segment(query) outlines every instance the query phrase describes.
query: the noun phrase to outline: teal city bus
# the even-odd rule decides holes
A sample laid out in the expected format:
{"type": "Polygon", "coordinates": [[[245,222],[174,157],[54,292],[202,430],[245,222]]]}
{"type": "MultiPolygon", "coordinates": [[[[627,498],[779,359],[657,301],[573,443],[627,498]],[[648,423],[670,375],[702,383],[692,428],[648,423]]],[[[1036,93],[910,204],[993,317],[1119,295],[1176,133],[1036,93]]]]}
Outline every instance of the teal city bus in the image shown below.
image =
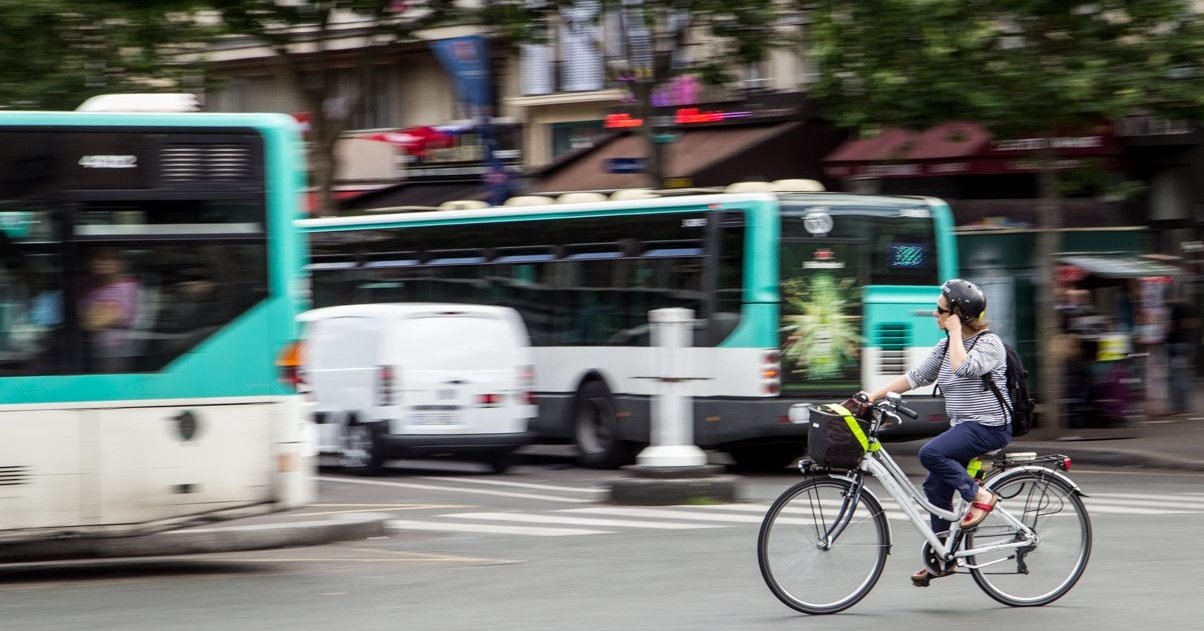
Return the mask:
{"type": "Polygon", "coordinates": [[[299,215],[304,177],[302,141],[293,118],[272,114],[0,112],[0,546],[63,537],[121,536],[292,508],[311,501],[314,493],[312,430],[293,379],[295,318],[308,299],[303,269],[304,245],[293,225],[299,215]]]}
{"type": "MultiPolygon", "coordinates": [[[[304,220],[298,223],[309,239],[315,306],[396,301],[464,302],[507,305],[522,313],[535,351],[535,388],[540,410],[532,428],[543,441],[576,443],[585,465],[614,466],[629,461],[634,447],[649,441],[651,397],[654,391],[648,311],[666,307],[692,308],[696,319],[692,344],[694,437],[699,446],[727,451],[738,463],[756,466],[784,464],[804,450],[807,424],[789,413],[792,405],[828,403],[883,384],[923,357],[939,337],[931,315],[941,281],[955,274],[957,260],[950,211],[945,203],[931,198],[874,196],[821,192],[780,192],[775,192],[658,194],[630,200],[630,192],[591,195],[599,201],[565,203],[519,198],[506,207],[390,213],[387,209],[363,216],[304,220]]],[[[923,435],[938,432],[946,423],[941,402],[926,394],[909,399],[924,415],[899,431],[923,435]]],[[[559,199],[582,199],[582,194],[567,194],[559,199]]]]}

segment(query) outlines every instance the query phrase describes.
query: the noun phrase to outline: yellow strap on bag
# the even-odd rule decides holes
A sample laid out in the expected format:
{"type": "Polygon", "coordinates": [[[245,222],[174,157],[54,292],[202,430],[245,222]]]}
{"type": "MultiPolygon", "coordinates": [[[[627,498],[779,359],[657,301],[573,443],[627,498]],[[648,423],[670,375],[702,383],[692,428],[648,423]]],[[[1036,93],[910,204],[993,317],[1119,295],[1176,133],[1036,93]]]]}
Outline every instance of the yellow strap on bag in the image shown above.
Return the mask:
{"type": "Polygon", "coordinates": [[[983,466],[983,461],[981,457],[974,457],[968,464],[966,468],[967,474],[972,478],[978,478],[983,466]]]}
{"type": "Polygon", "coordinates": [[[869,452],[879,451],[880,445],[876,439],[872,441],[868,438],[855,417],[849,410],[842,405],[838,404],[829,404],[828,407],[842,416],[864,451],[869,452]]]}

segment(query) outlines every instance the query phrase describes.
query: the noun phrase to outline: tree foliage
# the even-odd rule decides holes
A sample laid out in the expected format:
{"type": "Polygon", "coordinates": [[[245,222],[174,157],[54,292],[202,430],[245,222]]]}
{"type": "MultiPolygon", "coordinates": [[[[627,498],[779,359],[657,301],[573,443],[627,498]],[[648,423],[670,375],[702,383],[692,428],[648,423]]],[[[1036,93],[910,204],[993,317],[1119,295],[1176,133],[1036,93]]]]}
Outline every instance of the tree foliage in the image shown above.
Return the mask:
{"type": "MultiPolygon", "coordinates": [[[[965,119],[978,121],[999,136],[1053,133],[1098,125],[1127,114],[1143,113],[1196,122],[1204,120],[1204,90],[1199,89],[1204,51],[1202,20],[1189,0],[821,0],[796,2],[810,18],[805,37],[822,75],[814,90],[826,113],[847,126],[859,130],[894,124],[919,129],[944,120],[965,119]]],[[[1037,333],[1040,347],[1057,333],[1053,294],[1053,258],[1060,248],[1059,176],[1052,166],[1051,149],[1041,154],[1039,211],[1042,229],[1033,260],[1038,270],[1037,333]]],[[[1046,429],[1060,424],[1061,367],[1052,352],[1039,353],[1040,395],[1046,429]]]]}
{"type": "Polygon", "coordinates": [[[208,0],[207,4],[217,11],[227,32],[254,38],[272,49],[283,75],[311,115],[311,139],[310,163],[319,192],[319,214],[333,212],[332,190],[336,166],[335,147],[340,136],[347,128],[347,113],[354,110],[373,89],[369,70],[379,48],[413,39],[416,32],[455,18],[457,1],[452,0],[334,0],[300,2],[281,2],[277,0],[208,0]],[[336,96],[335,86],[340,75],[348,72],[359,73],[363,87],[357,94],[336,96]],[[331,46],[334,38],[356,37],[360,40],[357,47],[331,46]]]}
{"type": "Polygon", "coordinates": [[[891,124],[918,128],[949,119],[973,119],[1000,133],[1030,133],[1065,126],[1088,125],[1138,111],[1158,112],[1180,118],[1199,119],[1204,109],[1204,92],[1198,88],[1204,51],[1200,17],[1193,12],[1191,0],[869,0],[850,2],[830,0],[801,3],[812,18],[805,37],[822,76],[814,91],[828,113],[850,128],[891,124]]]}
{"type": "MultiPolygon", "coordinates": [[[[620,59],[607,59],[613,78],[628,81],[634,97],[650,116],[652,87],[680,74],[697,74],[710,84],[727,83],[741,66],[763,61],[774,46],[798,46],[797,38],[792,36],[795,13],[780,0],[613,0],[494,0],[484,3],[475,20],[491,28],[495,37],[512,44],[547,43],[552,25],[562,9],[596,8],[598,17],[607,13],[620,15],[623,45],[620,59]]],[[[654,139],[660,131],[647,126],[642,131],[646,141],[649,177],[654,188],[662,186],[665,170],[663,146],[654,139]]]]}
{"type": "MultiPolygon", "coordinates": [[[[642,0],[630,15],[638,15],[654,39],[661,63],[657,71],[658,79],[674,72],[694,71],[700,65],[761,62],[773,46],[798,44],[780,31],[790,22],[791,12],[777,0],[744,0],[737,2],[722,0],[642,0]],[[691,66],[669,67],[670,58],[675,50],[698,43],[697,37],[711,38],[714,47],[710,55],[697,59],[691,66]]],[[[495,0],[484,4],[476,16],[480,23],[492,28],[495,36],[511,43],[532,43],[546,41],[549,31],[547,26],[560,9],[592,5],[596,6],[603,12],[616,12],[626,8],[622,0],[495,0]]]]}
{"type": "Polygon", "coordinates": [[[102,93],[128,91],[159,91],[199,82],[199,68],[185,64],[179,54],[189,45],[203,40],[205,29],[193,20],[190,10],[198,4],[187,0],[46,0],[42,1],[0,0],[0,59],[0,107],[11,109],[73,109],[88,97],[102,93]]]}

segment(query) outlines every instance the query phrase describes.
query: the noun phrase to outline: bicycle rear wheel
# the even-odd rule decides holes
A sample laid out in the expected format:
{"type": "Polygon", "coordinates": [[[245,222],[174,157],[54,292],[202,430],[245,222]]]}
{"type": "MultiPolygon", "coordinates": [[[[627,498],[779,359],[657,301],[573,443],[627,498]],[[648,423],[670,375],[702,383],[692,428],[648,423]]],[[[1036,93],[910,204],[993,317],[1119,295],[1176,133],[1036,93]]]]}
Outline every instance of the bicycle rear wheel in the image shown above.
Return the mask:
{"type": "MultiPolygon", "coordinates": [[[[999,602],[1012,606],[1040,606],[1053,602],[1067,593],[1082,575],[1087,565],[1092,545],[1091,524],[1083,503],[1071,485],[1053,474],[1034,471],[1021,471],[1014,474],[1005,474],[987,486],[1000,497],[1000,507],[1036,532],[1038,542],[1030,547],[977,554],[967,558],[973,578],[986,593],[999,602]]],[[[966,534],[966,550],[1002,542],[1022,540],[1019,529],[993,511],[980,525],[966,534]]]]}
{"type": "Polygon", "coordinates": [[[762,522],[758,542],[758,559],[761,573],[772,593],[787,606],[807,614],[827,614],[839,612],[857,603],[872,589],[882,572],[890,544],[887,520],[878,501],[864,488],[854,503],[850,494],[854,486],[849,480],[827,477],[815,477],[799,483],[787,490],[773,503],[762,522]]]}

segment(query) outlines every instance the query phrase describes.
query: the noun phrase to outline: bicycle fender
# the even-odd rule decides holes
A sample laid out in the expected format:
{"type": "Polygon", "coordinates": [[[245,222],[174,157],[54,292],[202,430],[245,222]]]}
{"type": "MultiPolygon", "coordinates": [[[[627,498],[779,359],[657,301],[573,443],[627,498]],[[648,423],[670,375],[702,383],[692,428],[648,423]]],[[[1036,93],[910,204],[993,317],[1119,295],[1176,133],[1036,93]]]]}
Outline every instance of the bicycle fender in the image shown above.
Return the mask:
{"type": "Polygon", "coordinates": [[[983,486],[989,490],[998,483],[1010,477],[1022,472],[1035,472],[1054,477],[1059,480],[1067,486],[1077,495],[1081,497],[1088,497],[1074,481],[1062,472],[1057,470],[1046,467],[1033,465],[1026,465],[1022,466],[1008,468],[1002,473],[987,480],[983,486]]]}

